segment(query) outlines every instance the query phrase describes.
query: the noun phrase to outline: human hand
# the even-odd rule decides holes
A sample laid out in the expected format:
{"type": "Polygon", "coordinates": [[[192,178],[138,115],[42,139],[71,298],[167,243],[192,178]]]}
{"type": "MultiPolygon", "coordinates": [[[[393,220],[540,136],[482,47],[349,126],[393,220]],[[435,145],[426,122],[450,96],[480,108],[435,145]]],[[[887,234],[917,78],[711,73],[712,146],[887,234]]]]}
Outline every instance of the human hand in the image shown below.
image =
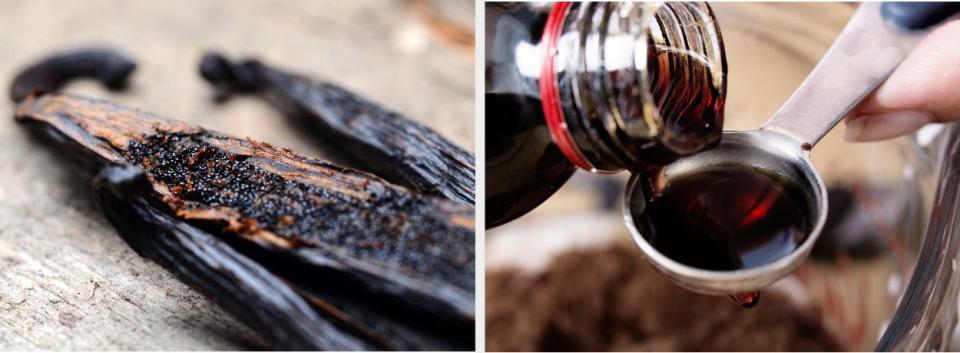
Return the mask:
{"type": "Polygon", "coordinates": [[[925,37],[883,84],[850,112],[845,119],[846,127],[845,140],[860,142],[882,140],[906,134],[916,130],[928,123],[960,121],[960,39],[960,20],[954,20],[935,30],[925,37]]]}

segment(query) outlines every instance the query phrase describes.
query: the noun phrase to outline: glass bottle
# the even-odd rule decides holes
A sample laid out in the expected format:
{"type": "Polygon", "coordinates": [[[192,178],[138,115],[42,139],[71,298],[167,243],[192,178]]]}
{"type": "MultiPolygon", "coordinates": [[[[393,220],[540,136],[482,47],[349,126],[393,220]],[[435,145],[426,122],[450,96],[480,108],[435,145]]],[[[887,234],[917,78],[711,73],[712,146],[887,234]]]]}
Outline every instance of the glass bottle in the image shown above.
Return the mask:
{"type": "Polygon", "coordinates": [[[486,3],[485,117],[486,126],[486,227],[494,227],[527,213],[551,196],[578,168],[601,174],[649,171],[685,156],[710,148],[719,143],[722,127],[727,72],[722,39],[711,9],[704,3],[557,3],[486,3]]]}

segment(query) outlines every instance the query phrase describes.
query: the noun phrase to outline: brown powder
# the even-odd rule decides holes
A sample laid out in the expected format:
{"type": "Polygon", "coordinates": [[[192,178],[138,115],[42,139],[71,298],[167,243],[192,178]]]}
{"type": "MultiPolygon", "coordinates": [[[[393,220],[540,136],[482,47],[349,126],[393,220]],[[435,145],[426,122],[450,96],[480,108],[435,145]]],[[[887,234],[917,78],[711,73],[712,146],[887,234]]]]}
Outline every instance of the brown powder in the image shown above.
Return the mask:
{"type": "Polygon", "coordinates": [[[627,246],[616,246],[606,249],[564,254],[553,261],[545,273],[531,276],[502,271],[487,274],[486,348],[490,351],[789,351],[835,351],[843,348],[821,327],[815,314],[802,313],[784,298],[771,291],[763,292],[759,305],[752,309],[741,309],[728,298],[697,294],[678,287],[653,270],[642,258],[638,249],[627,246]]]}

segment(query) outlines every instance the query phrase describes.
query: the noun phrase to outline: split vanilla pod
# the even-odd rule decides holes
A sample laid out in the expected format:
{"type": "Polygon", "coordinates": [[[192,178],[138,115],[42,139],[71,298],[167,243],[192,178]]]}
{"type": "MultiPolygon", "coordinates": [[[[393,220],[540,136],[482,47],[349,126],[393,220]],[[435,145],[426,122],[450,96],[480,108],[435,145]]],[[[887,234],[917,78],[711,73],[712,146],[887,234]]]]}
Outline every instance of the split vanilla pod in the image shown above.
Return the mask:
{"type": "MultiPolygon", "coordinates": [[[[112,89],[122,89],[136,65],[129,58],[108,49],[88,49],[54,55],[22,71],[11,86],[11,98],[17,103],[15,117],[19,123],[79,163],[79,172],[92,179],[97,204],[120,235],[138,254],[150,258],[217,303],[279,349],[322,350],[472,350],[474,346],[474,213],[472,202],[422,186],[421,179],[443,184],[443,173],[458,173],[469,179],[470,189],[462,192],[472,200],[473,157],[422,125],[390,132],[391,139],[401,142],[392,147],[417,151],[400,156],[415,156],[426,148],[450,148],[462,163],[446,165],[459,171],[421,169],[391,176],[392,183],[370,173],[345,168],[246,138],[238,138],[101,100],[56,93],[60,86],[76,78],[94,78],[112,89]],[[426,147],[419,141],[425,133],[437,144],[426,147]]],[[[338,134],[345,145],[372,144],[367,134],[338,134]]],[[[402,169],[407,160],[377,157],[380,168],[402,169]]],[[[370,101],[353,100],[355,109],[387,112],[370,101]]],[[[367,160],[368,149],[343,149],[358,160],[367,160]]],[[[390,119],[383,118],[370,129],[390,129],[390,119]]],[[[454,190],[460,185],[435,188],[454,190]]]]}

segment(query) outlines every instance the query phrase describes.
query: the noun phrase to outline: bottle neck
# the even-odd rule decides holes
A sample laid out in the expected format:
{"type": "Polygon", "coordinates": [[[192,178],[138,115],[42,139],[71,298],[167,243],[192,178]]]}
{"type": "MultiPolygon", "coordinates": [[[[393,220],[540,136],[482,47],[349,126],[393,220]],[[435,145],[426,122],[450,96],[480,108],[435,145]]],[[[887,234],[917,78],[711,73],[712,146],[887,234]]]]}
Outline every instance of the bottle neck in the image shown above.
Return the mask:
{"type": "Polygon", "coordinates": [[[541,42],[543,59],[538,83],[545,117],[553,139],[567,158],[580,168],[599,173],[611,173],[626,169],[643,169],[664,165],[682,156],[692,154],[718,144],[722,125],[726,69],[721,38],[710,8],[704,4],[669,3],[665,4],[635,3],[575,3],[561,2],[554,5],[547,20],[541,42]]]}

